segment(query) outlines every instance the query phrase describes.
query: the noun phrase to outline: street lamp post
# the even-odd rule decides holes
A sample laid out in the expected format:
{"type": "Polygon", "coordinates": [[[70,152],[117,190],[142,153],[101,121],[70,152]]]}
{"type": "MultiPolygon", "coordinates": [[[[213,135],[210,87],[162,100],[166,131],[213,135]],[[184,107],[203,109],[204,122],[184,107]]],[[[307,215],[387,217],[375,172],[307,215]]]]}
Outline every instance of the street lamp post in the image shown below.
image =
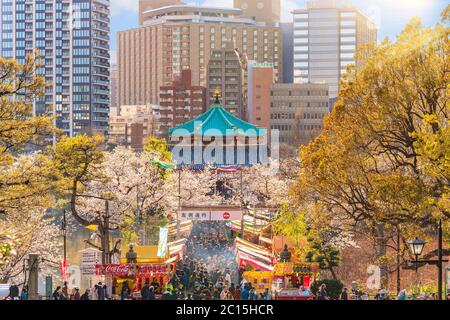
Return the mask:
{"type": "Polygon", "coordinates": [[[63,246],[64,262],[64,264],[67,259],[67,232],[66,215],[66,209],[64,209],[63,216],[63,220],[61,226],[63,238],[63,246]]]}
{"type": "Polygon", "coordinates": [[[417,273],[419,263],[423,263],[427,264],[436,265],[438,268],[438,300],[442,300],[443,286],[443,275],[442,270],[443,262],[449,262],[443,259],[443,249],[442,224],[442,220],[440,220],[438,226],[438,260],[419,260],[419,256],[422,255],[423,250],[425,245],[424,241],[417,238],[414,240],[408,242],[408,245],[411,252],[415,257],[414,263],[416,268],[417,273]]]}

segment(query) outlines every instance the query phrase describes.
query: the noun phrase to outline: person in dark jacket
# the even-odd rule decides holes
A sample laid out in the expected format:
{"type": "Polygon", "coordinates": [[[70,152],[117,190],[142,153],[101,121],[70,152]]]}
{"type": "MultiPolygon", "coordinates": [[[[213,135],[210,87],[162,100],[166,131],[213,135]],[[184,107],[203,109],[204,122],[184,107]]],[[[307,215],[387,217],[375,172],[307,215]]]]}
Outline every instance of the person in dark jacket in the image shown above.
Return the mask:
{"type": "Polygon", "coordinates": [[[90,295],[90,289],[86,289],[84,294],[82,296],[81,294],[80,300],[90,300],[89,293],[90,295]]]}
{"type": "Polygon", "coordinates": [[[128,281],[126,281],[122,284],[121,295],[121,300],[123,300],[128,299],[131,292],[131,290],[128,284],[128,281]]]}
{"type": "Polygon", "coordinates": [[[341,291],[340,300],[348,300],[348,291],[346,287],[344,287],[342,293],[341,291]]]}
{"type": "Polygon", "coordinates": [[[80,300],[80,295],[79,288],[75,287],[77,288],[74,288],[73,300],[80,300]]]}
{"type": "Polygon", "coordinates": [[[146,283],[141,290],[141,294],[142,300],[149,300],[149,295],[150,289],[148,283],[146,283]]]}
{"type": "Polygon", "coordinates": [[[13,282],[9,289],[9,297],[13,300],[18,300],[19,298],[19,287],[15,284],[17,283],[13,282]]]}
{"type": "Polygon", "coordinates": [[[102,283],[103,282],[99,282],[96,286],[95,284],[95,290],[98,298],[96,299],[101,300],[105,300],[105,292],[104,287],[102,283]]]}
{"type": "Polygon", "coordinates": [[[319,291],[317,300],[328,300],[328,296],[326,290],[326,285],[324,284],[322,284],[319,291]]]}
{"type": "Polygon", "coordinates": [[[148,300],[156,300],[156,298],[154,288],[152,285],[149,289],[148,300]]]}
{"type": "Polygon", "coordinates": [[[63,300],[62,296],[61,287],[62,286],[57,286],[56,290],[54,291],[52,296],[53,298],[53,300],[63,300]]]}

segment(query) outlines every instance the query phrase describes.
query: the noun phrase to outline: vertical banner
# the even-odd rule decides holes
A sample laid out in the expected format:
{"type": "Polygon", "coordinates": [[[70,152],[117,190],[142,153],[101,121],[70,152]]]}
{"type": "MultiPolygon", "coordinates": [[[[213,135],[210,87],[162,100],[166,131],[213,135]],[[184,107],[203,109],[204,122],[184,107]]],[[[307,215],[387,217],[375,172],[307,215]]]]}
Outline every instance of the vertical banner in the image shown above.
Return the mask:
{"type": "Polygon", "coordinates": [[[161,258],[165,258],[166,256],[167,243],[168,233],[168,228],[160,227],[159,239],[157,256],[161,258]]]}
{"type": "Polygon", "coordinates": [[[62,260],[60,263],[60,273],[64,281],[68,281],[69,274],[68,271],[69,265],[68,260],[62,260]]]}

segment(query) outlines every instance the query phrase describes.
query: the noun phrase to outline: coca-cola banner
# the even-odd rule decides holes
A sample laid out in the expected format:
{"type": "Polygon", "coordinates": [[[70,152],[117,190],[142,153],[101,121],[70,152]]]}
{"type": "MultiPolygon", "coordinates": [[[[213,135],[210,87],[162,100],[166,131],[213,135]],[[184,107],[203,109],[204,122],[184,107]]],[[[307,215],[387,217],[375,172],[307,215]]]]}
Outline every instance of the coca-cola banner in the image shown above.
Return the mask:
{"type": "Polygon", "coordinates": [[[95,265],[97,275],[102,275],[108,274],[118,276],[136,276],[153,275],[170,274],[173,268],[169,265],[165,264],[164,265],[160,264],[110,264],[106,265],[95,265]]]}

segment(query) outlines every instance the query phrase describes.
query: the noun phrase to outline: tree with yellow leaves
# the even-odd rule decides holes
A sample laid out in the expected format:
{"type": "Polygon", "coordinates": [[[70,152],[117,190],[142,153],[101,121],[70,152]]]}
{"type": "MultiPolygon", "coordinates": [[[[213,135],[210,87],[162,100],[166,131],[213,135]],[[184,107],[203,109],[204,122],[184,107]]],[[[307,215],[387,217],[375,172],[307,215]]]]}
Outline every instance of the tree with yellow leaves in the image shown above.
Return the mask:
{"type": "Polygon", "coordinates": [[[393,236],[400,230],[402,234],[432,231],[438,219],[448,220],[450,216],[449,204],[447,200],[450,173],[448,165],[448,155],[449,97],[448,93],[449,73],[449,28],[441,24],[433,28],[424,28],[418,19],[413,19],[393,43],[386,40],[378,45],[372,44],[358,54],[358,58],[365,59],[365,65],[358,72],[351,66],[342,82],[338,100],[331,115],[326,119],[323,134],[301,150],[301,167],[297,184],[290,190],[299,206],[320,208],[322,215],[339,221],[339,229],[360,233],[372,239],[378,262],[381,268],[382,284],[386,289],[389,274],[387,248],[393,236]]]}
{"type": "Polygon", "coordinates": [[[4,265],[7,257],[17,259],[16,255],[18,245],[22,247],[23,242],[12,229],[8,227],[8,221],[21,222],[13,219],[16,212],[30,213],[31,217],[33,212],[41,212],[51,206],[54,199],[52,194],[58,187],[59,176],[52,167],[52,160],[45,154],[45,146],[49,137],[56,133],[50,117],[44,115],[40,116],[33,115],[33,101],[44,93],[44,78],[36,75],[36,71],[40,66],[39,58],[34,55],[27,55],[24,64],[19,64],[14,60],[0,57],[0,213],[0,266],[4,265]]]}

